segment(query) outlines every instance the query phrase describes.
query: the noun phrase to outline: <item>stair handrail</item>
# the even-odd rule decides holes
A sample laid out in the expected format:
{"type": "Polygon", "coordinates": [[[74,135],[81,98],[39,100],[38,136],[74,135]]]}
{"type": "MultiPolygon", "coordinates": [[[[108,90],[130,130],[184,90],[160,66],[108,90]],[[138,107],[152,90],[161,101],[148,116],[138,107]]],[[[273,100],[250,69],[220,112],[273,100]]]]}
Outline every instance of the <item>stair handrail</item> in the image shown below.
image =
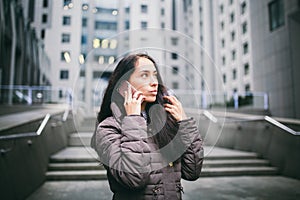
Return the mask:
{"type": "Polygon", "coordinates": [[[266,121],[275,126],[293,135],[300,135],[300,132],[298,131],[296,131],[290,128],[276,120],[275,119],[268,116],[266,116],[264,117],[265,121],[266,121]]]}
{"type": "MultiPolygon", "coordinates": [[[[45,128],[51,116],[48,112],[43,119],[43,120],[36,132],[29,132],[14,134],[4,135],[0,136],[0,141],[3,140],[14,140],[32,137],[36,137],[40,135],[42,135],[41,134],[45,128]]],[[[8,152],[13,150],[13,147],[8,147],[10,148],[2,148],[1,147],[0,152],[2,155],[7,153],[8,152]]],[[[33,141],[29,140],[27,141],[28,145],[31,145],[33,141]]],[[[12,144],[15,145],[15,144],[16,143],[12,144]]]]}
{"type": "MultiPolygon", "coordinates": [[[[267,116],[254,116],[248,117],[236,116],[235,118],[243,119],[243,122],[257,121],[265,121],[278,128],[286,132],[296,136],[300,135],[300,131],[296,131],[281,123],[277,120],[271,117],[266,115],[267,116]]],[[[215,123],[218,123],[219,121],[217,117],[209,111],[206,110],[201,113],[205,116],[211,121],[215,123]]],[[[228,121],[228,120],[224,120],[224,122],[231,122],[229,123],[238,122],[242,122],[241,120],[234,120],[228,121]]],[[[225,118],[226,119],[226,115],[225,118]]]]}

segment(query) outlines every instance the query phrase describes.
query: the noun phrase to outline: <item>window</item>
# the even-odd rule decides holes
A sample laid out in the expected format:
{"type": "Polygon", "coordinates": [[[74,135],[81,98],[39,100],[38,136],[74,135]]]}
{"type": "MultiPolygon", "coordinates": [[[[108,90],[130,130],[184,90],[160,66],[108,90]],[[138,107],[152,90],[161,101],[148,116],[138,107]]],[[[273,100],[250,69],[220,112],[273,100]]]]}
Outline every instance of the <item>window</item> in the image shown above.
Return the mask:
{"type": "Polygon", "coordinates": [[[125,8],[125,13],[129,13],[130,12],[130,8],[128,7],[125,8]]]}
{"type": "Polygon", "coordinates": [[[237,76],[237,72],[235,68],[234,70],[233,68],[232,75],[233,80],[236,80],[237,76]]]}
{"type": "Polygon", "coordinates": [[[176,53],[171,53],[171,58],[174,60],[178,59],[178,54],[176,53]]]}
{"type": "Polygon", "coordinates": [[[70,43],[70,34],[66,33],[64,33],[62,34],[62,38],[61,42],[64,43],[70,43]]]}
{"type": "Polygon", "coordinates": [[[143,29],[147,29],[148,23],[144,21],[142,21],[141,24],[141,28],[143,29]]]}
{"type": "Polygon", "coordinates": [[[268,4],[269,16],[269,21],[270,31],[272,31],[284,25],[284,7],[283,0],[274,0],[268,4]]]}
{"type": "Polygon", "coordinates": [[[71,60],[70,56],[70,52],[68,51],[62,51],[61,54],[61,61],[70,62],[70,58],[71,60]]]}
{"type": "Polygon", "coordinates": [[[42,17],[42,23],[47,23],[48,18],[47,14],[43,14],[42,17]]]}
{"type": "Polygon", "coordinates": [[[87,44],[87,36],[86,35],[82,35],[81,38],[81,44],[87,44]]]}
{"type": "Polygon", "coordinates": [[[249,50],[248,49],[248,43],[247,42],[243,44],[243,53],[246,54],[247,54],[249,50]]]}
{"type": "Polygon", "coordinates": [[[89,5],[87,4],[82,4],[82,9],[83,11],[87,11],[89,7],[89,5]]]}
{"type": "Polygon", "coordinates": [[[224,11],[224,6],[222,5],[220,5],[220,13],[222,14],[224,11]]]}
{"type": "Polygon", "coordinates": [[[230,22],[233,23],[235,19],[235,17],[234,13],[231,13],[230,16],[230,22]]]}
{"type": "Polygon", "coordinates": [[[247,22],[244,22],[242,25],[242,32],[243,34],[247,33],[247,22]]]}
{"type": "Polygon", "coordinates": [[[231,34],[231,41],[234,41],[235,39],[235,31],[232,31],[231,34]]]}
{"type": "Polygon", "coordinates": [[[161,24],[161,28],[164,29],[165,27],[165,23],[163,21],[161,24]]]}
{"type": "Polygon", "coordinates": [[[243,15],[246,11],[246,2],[243,2],[241,5],[241,14],[243,15]]]}
{"type": "Polygon", "coordinates": [[[63,90],[59,90],[59,98],[63,98],[63,90]]]}
{"type": "Polygon", "coordinates": [[[43,8],[47,8],[48,6],[48,0],[43,0],[43,8]]]}
{"type": "Polygon", "coordinates": [[[63,16],[63,25],[71,25],[71,17],[69,16],[63,16]]]}
{"type": "Polygon", "coordinates": [[[82,27],[87,27],[87,18],[82,18],[82,27]]]}
{"type": "Polygon", "coordinates": [[[231,53],[232,55],[232,60],[234,61],[236,58],[236,51],[234,50],[233,49],[231,53]]]}
{"type": "Polygon", "coordinates": [[[72,2],[72,0],[62,0],[64,1],[64,5],[63,3],[64,7],[66,6],[69,6],[72,2]]]}
{"type": "Polygon", "coordinates": [[[221,43],[222,48],[226,47],[225,46],[225,40],[223,39],[222,38],[221,43]]]}
{"type": "Polygon", "coordinates": [[[250,84],[246,84],[245,87],[245,91],[248,92],[250,91],[250,84]]]}
{"type": "Polygon", "coordinates": [[[224,55],[222,58],[222,64],[225,65],[226,65],[226,59],[224,55]]]}
{"type": "Polygon", "coordinates": [[[220,23],[221,29],[222,30],[224,30],[224,22],[222,22],[220,23]]]}
{"type": "Polygon", "coordinates": [[[244,65],[244,75],[248,75],[249,73],[249,64],[247,63],[245,64],[244,65]]]}
{"type": "Polygon", "coordinates": [[[178,46],[178,38],[174,37],[172,37],[171,40],[172,45],[176,46],[177,44],[178,46]]]}
{"type": "Polygon", "coordinates": [[[229,4],[232,5],[233,4],[233,0],[229,0],[229,4]]]}
{"type": "Polygon", "coordinates": [[[148,6],[146,5],[141,5],[141,13],[147,13],[148,11],[148,6]]]}
{"type": "Polygon", "coordinates": [[[64,10],[67,10],[73,8],[73,5],[72,0],[62,0],[64,1],[63,6],[64,10]]]}
{"type": "Polygon", "coordinates": [[[172,74],[177,75],[179,71],[179,70],[177,66],[173,66],[172,69],[172,74]]]}
{"type": "Polygon", "coordinates": [[[165,9],[163,7],[161,10],[161,16],[164,16],[165,14],[165,9]]]}
{"type": "Polygon", "coordinates": [[[45,29],[42,29],[41,32],[41,39],[44,39],[45,37],[45,29]]]}
{"type": "Polygon", "coordinates": [[[98,30],[117,30],[117,22],[113,22],[101,21],[95,21],[95,29],[98,30]]]}
{"type": "Polygon", "coordinates": [[[223,74],[223,83],[226,83],[226,74],[223,74]]]}
{"type": "Polygon", "coordinates": [[[125,21],[125,30],[129,30],[130,28],[130,22],[129,21],[125,21]]]}
{"type": "Polygon", "coordinates": [[[67,70],[61,70],[60,73],[60,79],[63,80],[67,80],[69,77],[69,71],[67,70]]]}
{"type": "Polygon", "coordinates": [[[98,71],[93,71],[93,79],[97,79],[101,77],[103,73],[104,72],[98,71]]]}
{"type": "Polygon", "coordinates": [[[179,87],[179,86],[178,82],[173,82],[172,85],[172,89],[178,89],[179,87]]]}

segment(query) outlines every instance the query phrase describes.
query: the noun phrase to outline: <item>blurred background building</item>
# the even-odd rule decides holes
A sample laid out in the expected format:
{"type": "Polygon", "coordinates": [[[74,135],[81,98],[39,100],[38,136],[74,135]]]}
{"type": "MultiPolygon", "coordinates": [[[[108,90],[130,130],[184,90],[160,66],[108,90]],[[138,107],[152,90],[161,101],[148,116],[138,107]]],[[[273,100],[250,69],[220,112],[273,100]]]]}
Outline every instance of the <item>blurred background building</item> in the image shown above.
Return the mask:
{"type": "Polygon", "coordinates": [[[239,108],[258,109],[267,109],[275,116],[300,118],[299,97],[299,59],[297,55],[299,51],[299,0],[217,0],[212,1],[202,0],[126,0],[122,1],[86,0],[35,1],[31,0],[1,0],[0,5],[0,56],[1,103],[12,103],[16,92],[8,88],[19,86],[50,86],[53,90],[51,97],[51,102],[64,102],[68,96],[86,108],[87,113],[93,114],[98,111],[104,89],[117,61],[129,52],[147,52],[157,60],[166,85],[175,91],[186,105],[199,108],[209,108],[221,106],[234,107],[235,100],[239,101],[239,108]]]}

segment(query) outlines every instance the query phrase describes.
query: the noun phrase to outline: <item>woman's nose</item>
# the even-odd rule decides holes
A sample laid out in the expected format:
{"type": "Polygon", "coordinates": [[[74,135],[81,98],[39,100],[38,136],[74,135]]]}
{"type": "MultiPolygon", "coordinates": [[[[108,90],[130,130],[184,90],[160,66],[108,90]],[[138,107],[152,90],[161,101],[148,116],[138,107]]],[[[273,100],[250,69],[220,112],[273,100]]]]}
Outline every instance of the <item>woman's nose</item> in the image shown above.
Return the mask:
{"type": "Polygon", "coordinates": [[[158,81],[156,77],[152,76],[150,80],[150,84],[153,85],[157,85],[158,83],[158,81]]]}

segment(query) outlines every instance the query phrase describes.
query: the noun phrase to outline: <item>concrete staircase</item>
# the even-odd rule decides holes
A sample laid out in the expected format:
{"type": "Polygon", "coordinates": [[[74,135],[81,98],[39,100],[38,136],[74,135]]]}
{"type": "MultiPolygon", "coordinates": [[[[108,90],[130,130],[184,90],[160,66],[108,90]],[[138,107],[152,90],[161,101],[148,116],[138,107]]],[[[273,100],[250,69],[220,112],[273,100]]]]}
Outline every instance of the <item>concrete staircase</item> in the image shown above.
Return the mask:
{"type": "MultiPolygon", "coordinates": [[[[47,180],[97,180],[106,179],[106,172],[102,165],[101,166],[97,160],[97,154],[89,145],[94,127],[94,123],[91,123],[91,119],[85,121],[80,129],[80,132],[71,134],[69,138],[69,146],[62,150],[51,156],[46,176],[47,180]]],[[[261,159],[257,153],[240,151],[216,147],[204,146],[205,154],[204,163],[201,176],[205,177],[220,176],[233,176],[256,175],[275,175],[278,173],[276,168],[270,166],[269,160],[261,159]]]]}

